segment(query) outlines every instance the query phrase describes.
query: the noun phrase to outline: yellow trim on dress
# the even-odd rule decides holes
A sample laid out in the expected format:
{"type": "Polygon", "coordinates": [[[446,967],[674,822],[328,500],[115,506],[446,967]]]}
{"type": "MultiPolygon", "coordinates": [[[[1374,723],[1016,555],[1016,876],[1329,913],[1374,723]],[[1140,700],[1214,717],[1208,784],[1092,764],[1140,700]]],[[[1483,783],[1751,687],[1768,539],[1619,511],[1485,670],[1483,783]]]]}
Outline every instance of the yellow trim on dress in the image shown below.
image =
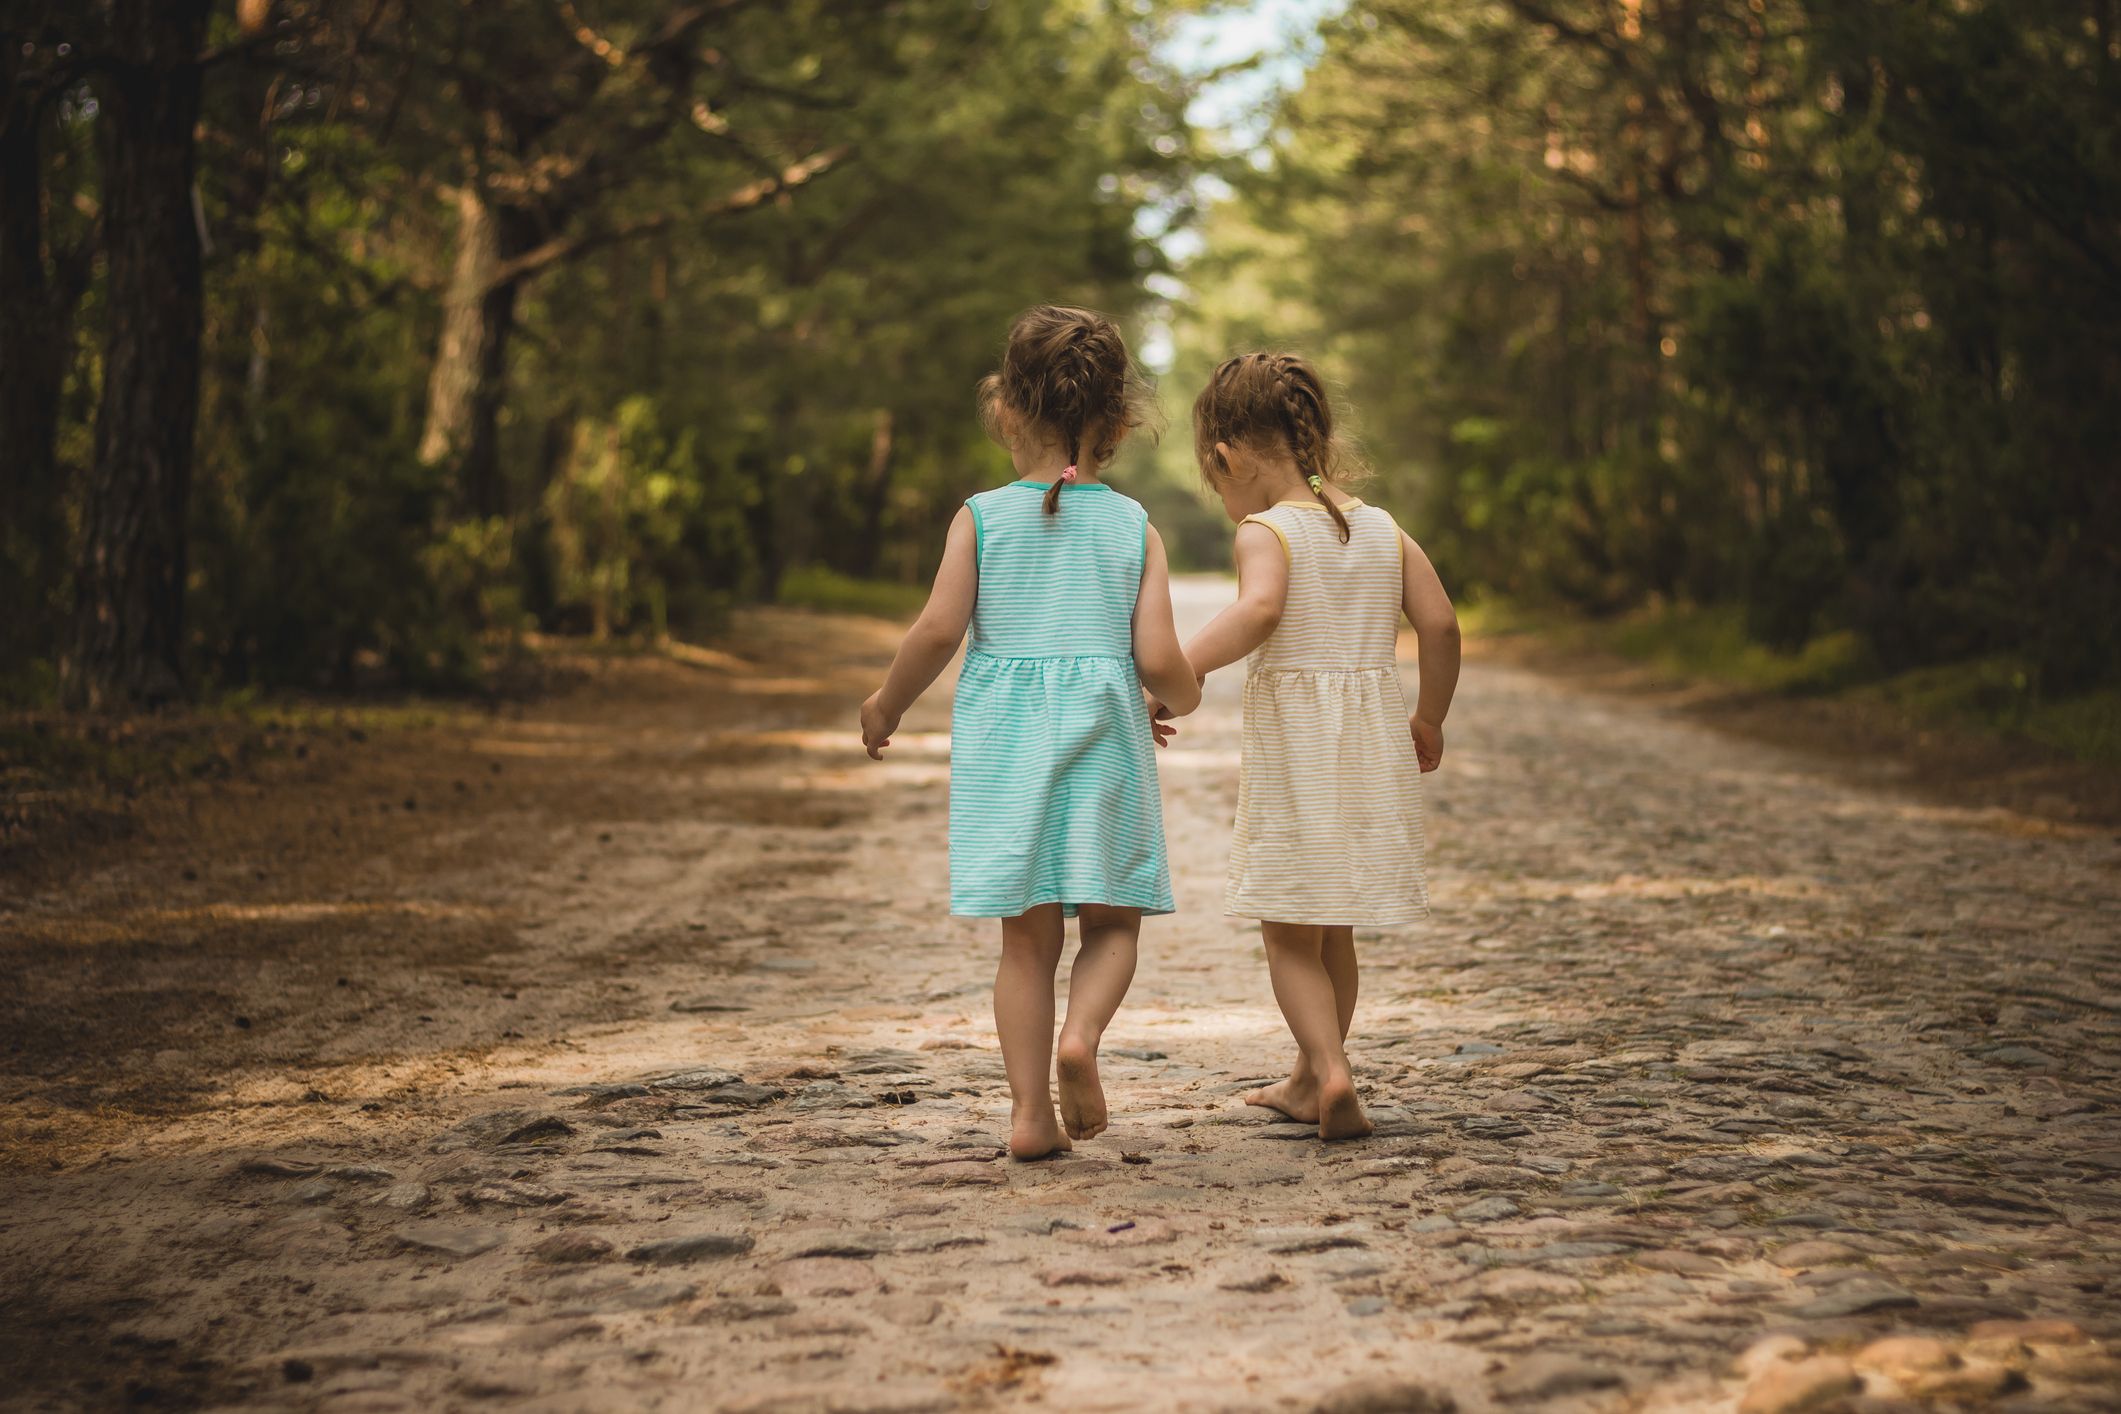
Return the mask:
{"type": "Polygon", "coordinates": [[[1276,524],[1261,514],[1255,514],[1246,517],[1239,525],[1257,523],[1271,530],[1281,542],[1285,553],[1285,561],[1293,564],[1293,555],[1286,533],[1276,524]]]}

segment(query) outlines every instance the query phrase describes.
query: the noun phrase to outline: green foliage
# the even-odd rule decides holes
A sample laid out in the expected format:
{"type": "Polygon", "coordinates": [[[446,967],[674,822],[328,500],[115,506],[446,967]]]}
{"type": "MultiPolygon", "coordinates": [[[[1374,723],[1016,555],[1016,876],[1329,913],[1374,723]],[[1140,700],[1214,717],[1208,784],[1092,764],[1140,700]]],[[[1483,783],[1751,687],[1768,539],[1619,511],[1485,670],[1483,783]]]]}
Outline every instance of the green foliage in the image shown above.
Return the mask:
{"type": "Polygon", "coordinates": [[[2121,120],[2111,34],[2066,0],[1900,3],[1890,0],[1759,0],[1749,7],[1671,0],[1640,8],[1561,0],[1360,0],[1324,26],[1322,59],[1277,115],[1270,158],[1232,172],[1234,196],[1205,217],[1213,253],[1187,271],[1202,297],[1177,327],[1187,387],[1234,344],[1292,343],[1324,358],[1362,411],[1381,498],[1397,507],[1455,589],[1652,624],[1663,651],[1766,686],[1870,675],[1891,683],[1940,664],[2011,662],[2023,677],[2018,707],[1983,706],[1992,719],[2098,698],[2121,678],[2121,344],[2121,120]]]}
{"type": "Polygon", "coordinates": [[[559,607],[586,610],[594,638],[602,640],[614,630],[642,626],[659,639],[669,633],[670,562],[703,503],[704,491],[690,433],[665,434],[652,401],[637,396],[623,401],[610,421],[578,423],[574,453],[546,492],[545,502],[554,553],[559,607]]]}
{"type": "MultiPolygon", "coordinates": [[[[602,634],[707,632],[742,598],[829,598],[857,580],[915,584],[932,572],[948,520],[966,495],[1008,477],[1007,457],[980,435],[972,398],[1013,314],[1034,301],[1072,300],[1136,319],[1163,259],[1141,219],[1186,220],[1195,147],[1184,123],[1185,87],[1153,54],[1176,0],[972,6],[957,0],[798,0],[767,6],[611,0],[566,9],[514,0],[469,7],[303,0],[274,8],[275,41],[246,43],[223,10],[211,40],[226,56],[206,71],[197,182],[207,251],[200,418],[190,509],[189,671],[203,693],[383,682],[461,688],[528,627],[602,634]],[[489,471],[461,439],[423,458],[439,370],[492,414],[489,471]],[[502,337],[486,362],[447,315],[469,308],[502,337]],[[482,228],[499,263],[478,266],[482,228]]],[[[62,571],[91,446],[102,287],[92,283],[78,309],[57,443],[69,482],[50,511],[59,531],[7,534],[0,586],[37,585],[34,611],[0,637],[0,681],[17,697],[43,693],[68,596],[62,571]]],[[[98,201],[93,66],[48,118],[44,187],[56,241],[91,230],[98,201]]]]}

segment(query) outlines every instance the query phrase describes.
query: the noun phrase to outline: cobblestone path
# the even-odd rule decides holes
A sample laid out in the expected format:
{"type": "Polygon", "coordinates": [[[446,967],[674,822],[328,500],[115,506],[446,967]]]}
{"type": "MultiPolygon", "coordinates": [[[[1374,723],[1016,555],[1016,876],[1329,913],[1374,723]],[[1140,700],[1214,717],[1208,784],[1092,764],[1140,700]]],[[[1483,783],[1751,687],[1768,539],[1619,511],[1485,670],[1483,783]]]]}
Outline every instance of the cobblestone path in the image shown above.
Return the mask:
{"type": "MultiPolygon", "coordinates": [[[[986,1003],[996,946],[988,926],[943,919],[947,700],[923,703],[887,765],[860,758],[851,707],[885,645],[869,636],[854,660],[791,684],[756,662],[719,669],[758,706],[749,718],[703,730],[675,699],[573,717],[561,739],[620,786],[563,822],[535,869],[369,877],[363,898],[506,902],[522,933],[502,972],[625,988],[628,1004],[607,1019],[457,1050],[444,1075],[408,1096],[388,1057],[328,1057],[330,1104],[257,1111],[258,1096],[308,1079],[264,1064],[226,1080],[226,1103],[146,1129],[98,1161],[2,1175],[10,1337],[68,1352],[0,1391],[0,1403],[49,1408],[141,1398],[252,1408],[788,1409],[1647,1410],[2121,1408],[2121,841],[1846,785],[1829,762],[1720,736],[1645,704],[1586,697],[1529,672],[1474,658],[1431,789],[1433,922],[1359,940],[1365,986],[1351,1050],[1378,1134],[1331,1148],[1236,1098],[1289,1060],[1254,925],[1217,913],[1239,744],[1234,673],[1162,759],[1180,914],[1148,925],[1136,988],[1106,1042],[1112,1130],[1058,1161],[1014,1165],[1000,1155],[1008,1103],[986,1003]]],[[[1200,622],[1226,588],[1183,581],[1182,620],[1200,622]]],[[[20,926],[79,902],[59,897],[0,916],[20,926]]]]}

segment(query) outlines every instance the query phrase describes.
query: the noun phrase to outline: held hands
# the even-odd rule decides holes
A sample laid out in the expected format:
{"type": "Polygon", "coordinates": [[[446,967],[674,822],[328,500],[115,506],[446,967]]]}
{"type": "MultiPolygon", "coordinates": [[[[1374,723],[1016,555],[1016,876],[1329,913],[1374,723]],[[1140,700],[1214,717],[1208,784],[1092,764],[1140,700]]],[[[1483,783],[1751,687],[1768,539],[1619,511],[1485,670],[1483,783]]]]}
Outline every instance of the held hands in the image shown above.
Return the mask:
{"type": "MultiPolygon", "coordinates": [[[[1144,695],[1150,715],[1152,733],[1156,747],[1165,747],[1177,734],[1177,728],[1170,723],[1175,714],[1152,694],[1145,690],[1144,695]]],[[[1196,673],[1196,684],[1204,687],[1206,674],[1196,673]]]]}
{"type": "Polygon", "coordinates": [[[871,759],[882,760],[882,749],[888,746],[901,721],[897,714],[886,714],[880,704],[881,690],[864,701],[860,710],[860,721],[864,748],[871,759]]]}
{"type": "Polygon", "coordinates": [[[1432,772],[1438,768],[1444,748],[1443,732],[1441,726],[1414,715],[1410,720],[1410,730],[1421,772],[1432,772]]]}

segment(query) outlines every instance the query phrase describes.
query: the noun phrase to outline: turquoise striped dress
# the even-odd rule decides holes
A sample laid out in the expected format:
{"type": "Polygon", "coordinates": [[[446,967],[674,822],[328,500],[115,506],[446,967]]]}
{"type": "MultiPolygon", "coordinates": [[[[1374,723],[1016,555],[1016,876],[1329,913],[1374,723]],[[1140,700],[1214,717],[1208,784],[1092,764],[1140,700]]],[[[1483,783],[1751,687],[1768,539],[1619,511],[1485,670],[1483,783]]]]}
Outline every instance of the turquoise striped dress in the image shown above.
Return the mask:
{"type": "Polygon", "coordinates": [[[1140,504],[1100,483],[1077,483],[1062,489],[1057,515],[1043,514],[1044,483],[1021,481],[972,496],[979,576],[976,603],[952,712],[950,834],[950,913],[960,917],[1013,918],[1040,904],[1059,903],[1070,917],[1081,903],[1099,903],[1164,914],[1173,910],[1152,735],[1132,648],[1132,620],[1144,565],[1148,520],[1140,504]]]}

